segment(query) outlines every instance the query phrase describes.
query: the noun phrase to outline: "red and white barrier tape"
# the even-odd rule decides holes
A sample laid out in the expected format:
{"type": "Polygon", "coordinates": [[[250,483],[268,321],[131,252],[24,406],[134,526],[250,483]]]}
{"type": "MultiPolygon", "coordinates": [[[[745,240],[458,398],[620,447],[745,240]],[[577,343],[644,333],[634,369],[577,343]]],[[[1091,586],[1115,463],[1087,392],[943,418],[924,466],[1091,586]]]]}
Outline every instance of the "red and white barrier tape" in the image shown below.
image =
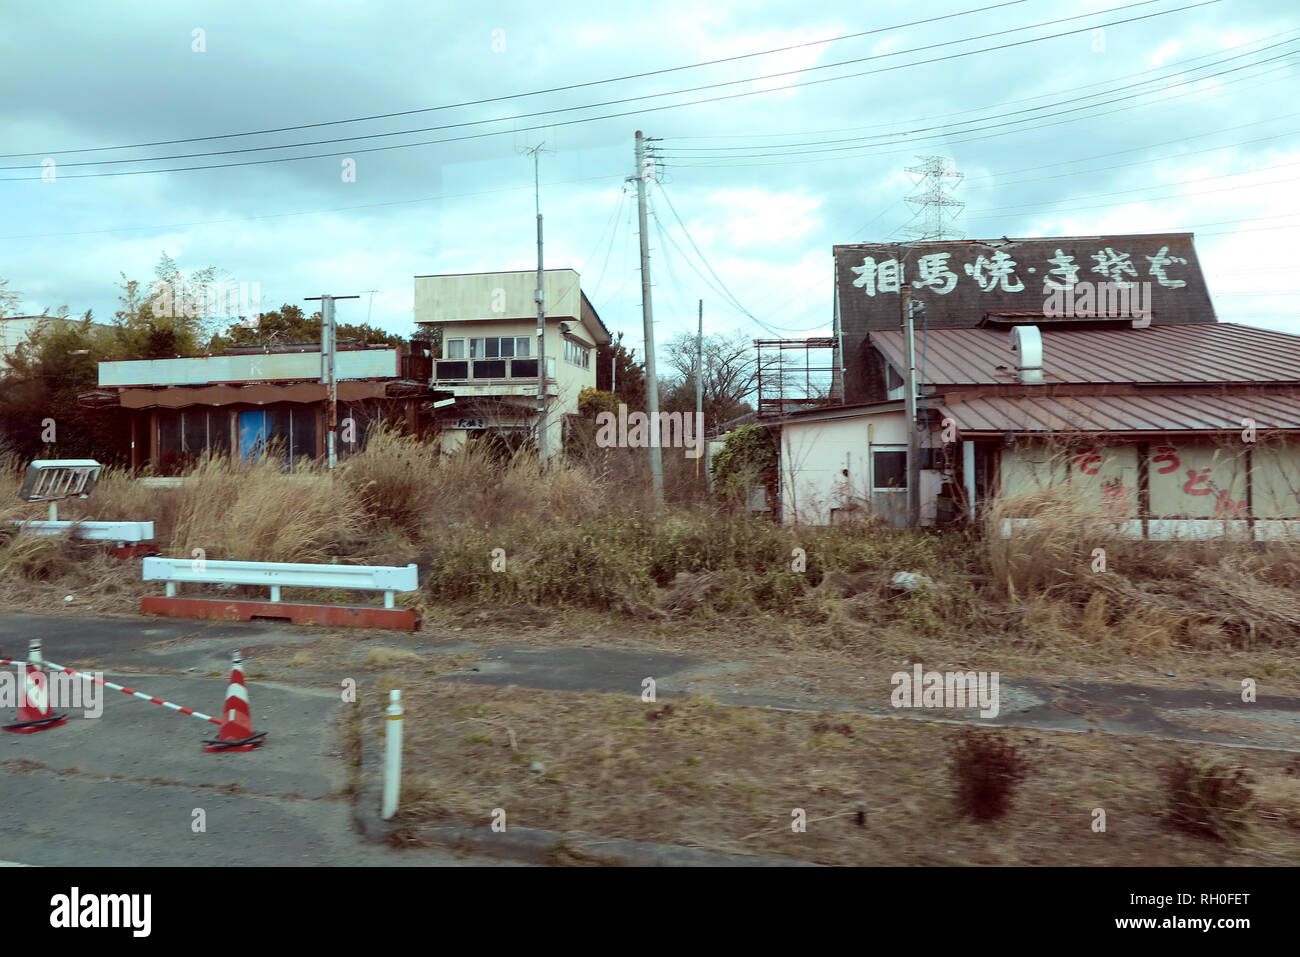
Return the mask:
{"type": "MultiPolygon", "coordinates": [[[[218,725],[223,724],[220,719],[190,709],[91,675],[47,661],[39,662],[45,669],[71,674],[102,685],[106,687],[170,709],[178,712],[196,717],[218,725]]],[[[15,664],[27,664],[27,660],[0,659],[0,666],[15,664]]]]}

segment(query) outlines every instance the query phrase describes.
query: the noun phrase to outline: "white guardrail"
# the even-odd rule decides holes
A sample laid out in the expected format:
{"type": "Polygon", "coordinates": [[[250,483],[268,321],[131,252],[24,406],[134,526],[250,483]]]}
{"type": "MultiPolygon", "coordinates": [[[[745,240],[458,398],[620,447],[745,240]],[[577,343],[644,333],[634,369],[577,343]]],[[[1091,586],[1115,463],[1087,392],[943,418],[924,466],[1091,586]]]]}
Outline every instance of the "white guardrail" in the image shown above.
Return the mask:
{"type": "Polygon", "coordinates": [[[14,521],[16,525],[29,534],[53,536],[69,531],[74,538],[95,541],[109,541],[129,543],[150,542],[154,537],[154,522],[42,521],[14,521]]]}
{"type": "Polygon", "coordinates": [[[149,557],[143,559],[143,581],[165,581],[167,597],[175,597],[178,583],[192,583],[267,586],[270,590],[270,601],[281,601],[281,587],[384,591],[384,608],[395,608],[394,593],[414,591],[418,588],[418,568],[414,563],[404,567],[255,562],[149,557]]]}

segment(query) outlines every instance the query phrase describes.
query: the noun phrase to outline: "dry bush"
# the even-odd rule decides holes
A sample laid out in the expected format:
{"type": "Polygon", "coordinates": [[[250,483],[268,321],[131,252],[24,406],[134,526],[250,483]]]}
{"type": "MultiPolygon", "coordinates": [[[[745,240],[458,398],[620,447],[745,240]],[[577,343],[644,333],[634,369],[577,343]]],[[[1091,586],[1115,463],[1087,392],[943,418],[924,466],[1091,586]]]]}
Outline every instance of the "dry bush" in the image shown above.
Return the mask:
{"type": "Polygon", "coordinates": [[[1083,502],[1077,488],[1065,483],[1013,496],[1000,496],[992,500],[984,511],[985,555],[989,574],[1011,596],[1034,594],[1054,587],[1075,584],[1092,575],[1094,549],[1104,548],[1107,569],[1122,567],[1135,555],[1135,543],[1122,536],[1114,518],[1101,506],[1083,502]],[[1012,523],[1010,535],[1004,537],[1006,523],[1012,523]],[[1019,519],[1030,519],[1030,524],[1016,525],[1019,519]]]}
{"type": "Polygon", "coordinates": [[[349,495],[344,485],[333,481],[321,468],[301,463],[293,473],[284,472],[278,456],[269,455],[251,463],[222,457],[203,460],[184,478],[172,544],[177,555],[189,556],[195,548],[203,548],[207,558],[255,561],[298,562],[327,562],[339,549],[339,543],[353,535],[366,518],[361,506],[349,495]]]}
{"type": "Polygon", "coordinates": [[[369,669],[380,669],[416,663],[422,660],[421,656],[417,653],[408,649],[399,649],[387,647],[378,647],[370,650],[366,655],[365,666],[369,669]]]}
{"type": "Polygon", "coordinates": [[[1245,767],[1222,765],[1183,757],[1174,760],[1163,772],[1167,803],[1164,820],[1170,827],[1211,839],[1226,841],[1238,839],[1248,827],[1248,813],[1253,797],[1253,777],[1245,767]]]}
{"type": "Polygon", "coordinates": [[[1001,735],[968,727],[956,741],[950,753],[951,772],[957,784],[958,805],[962,812],[980,820],[993,820],[1004,816],[1010,808],[1016,788],[1028,772],[1027,764],[1016,748],[1001,735]]]}
{"type": "Polygon", "coordinates": [[[1120,535],[1120,527],[1102,506],[1084,502],[1077,488],[1064,484],[993,500],[985,511],[983,557],[989,577],[1010,600],[1030,609],[1040,597],[1060,604],[1056,623],[1030,622],[1042,636],[1057,626],[1062,634],[1081,634],[1091,642],[1113,641],[1136,648],[1167,648],[1176,644],[1196,648],[1294,646],[1300,634],[1300,549],[1285,543],[1262,543],[1229,534],[1209,540],[1144,541],[1120,535]],[[1013,528],[1010,537],[1003,537],[1004,522],[1028,518],[1032,524],[1013,528]],[[1093,571],[1098,548],[1104,550],[1105,571],[1093,571]]]}
{"type": "Polygon", "coordinates": [[[75,517],[90,521],[154,521],[155,540],[161,542],[171,541],[181,497],[179,488],[145,485],[127,469],[116,467],[107,467],[102,470],[93,490],[88,498],[60,503],[61,518],[66,504],[69,519],[75,517]]]}
{"type": "Polygon", "coordinates": [[[565,462],[555,464],[544,471],[535,455],[518,454],[501,471],[499,489],[502,501],[514,504],[517,511],[536,511],[568,522],[579,523],[593,520],[614,504],[610,500],[610,488],[597,480],[582,466],[565,462]]]}
{"type": "Polygon", "coordinates": [[[6,528],[4,532],[4,540],[0,547],[0,578],[12,581],[57,581],[78,570],[72,548],[65,535],[51,536],[22,533],[6,528]]]}
{"type": "Polygon", "coordinates": [[[436,500],[437,484],[436,447],[386,426],[370,437],[364,450],[351,456],[338,470],[337,478],[360,507],[367,522],[373,528],[395,527],[412,537],[418,536],[436,500]]]}

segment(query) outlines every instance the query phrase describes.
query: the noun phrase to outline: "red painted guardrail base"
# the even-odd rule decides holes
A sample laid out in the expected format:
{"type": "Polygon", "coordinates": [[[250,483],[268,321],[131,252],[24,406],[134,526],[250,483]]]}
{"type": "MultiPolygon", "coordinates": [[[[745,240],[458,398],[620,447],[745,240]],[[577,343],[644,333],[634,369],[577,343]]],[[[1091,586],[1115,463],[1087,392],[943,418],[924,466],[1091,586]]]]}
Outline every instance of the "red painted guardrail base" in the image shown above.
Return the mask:
{"type": "Polygon", "coordinates": [[[416,609],[281,602],[246,600],[232,600],[186,597],[144,596],[141,603],[141,613],[169,617],[186,617],[219,620],[249,621],[255,618],[286,620],[295,624],[378,628],[414,631],[419,629],[420,617],[416,609]]]}

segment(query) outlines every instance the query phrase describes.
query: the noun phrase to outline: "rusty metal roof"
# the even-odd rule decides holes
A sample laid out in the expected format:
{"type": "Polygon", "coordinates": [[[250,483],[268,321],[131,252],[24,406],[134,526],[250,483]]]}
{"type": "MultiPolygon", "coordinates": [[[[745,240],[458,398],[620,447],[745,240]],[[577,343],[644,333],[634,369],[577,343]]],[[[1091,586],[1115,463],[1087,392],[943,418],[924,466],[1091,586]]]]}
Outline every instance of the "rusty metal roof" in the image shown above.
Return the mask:
{"type": "Polygon", "coordinates": [[[991,395],[956,401],[947,398],[937,407],[940,416],[951,418],[961,434],[1064,431],[1139,433],[1200,432],[1238,432],[1244,428],[1243,419],[1252,419],[1257,430],[1300,430],[1300,391],[1254,390],[1223,391],[1199,390],[1172,392],[1149,392],[1103,395],[1094,394],[1067,396],[991,395]]]}
{"type": "MultiPolygon", "coordinates": [[[[1300,336],[1230,323],[1201,323],[1120,329],[1041,329],[1045,384],[1104,384],[1108,383],[1159,384],[1270,383],[1300,384],[1300,336]]],[[[924,386],[1015,384],[1017,356],[1010,348],[1008,331],[972,327],[967,329],[930,329],[925,337],[917,330],[915,344],[918,373],[924,372],[924,386]]],[[[870,342],[901,372],[903,368],[903,338],[901,329],[871,331],[870,342]]]]}

